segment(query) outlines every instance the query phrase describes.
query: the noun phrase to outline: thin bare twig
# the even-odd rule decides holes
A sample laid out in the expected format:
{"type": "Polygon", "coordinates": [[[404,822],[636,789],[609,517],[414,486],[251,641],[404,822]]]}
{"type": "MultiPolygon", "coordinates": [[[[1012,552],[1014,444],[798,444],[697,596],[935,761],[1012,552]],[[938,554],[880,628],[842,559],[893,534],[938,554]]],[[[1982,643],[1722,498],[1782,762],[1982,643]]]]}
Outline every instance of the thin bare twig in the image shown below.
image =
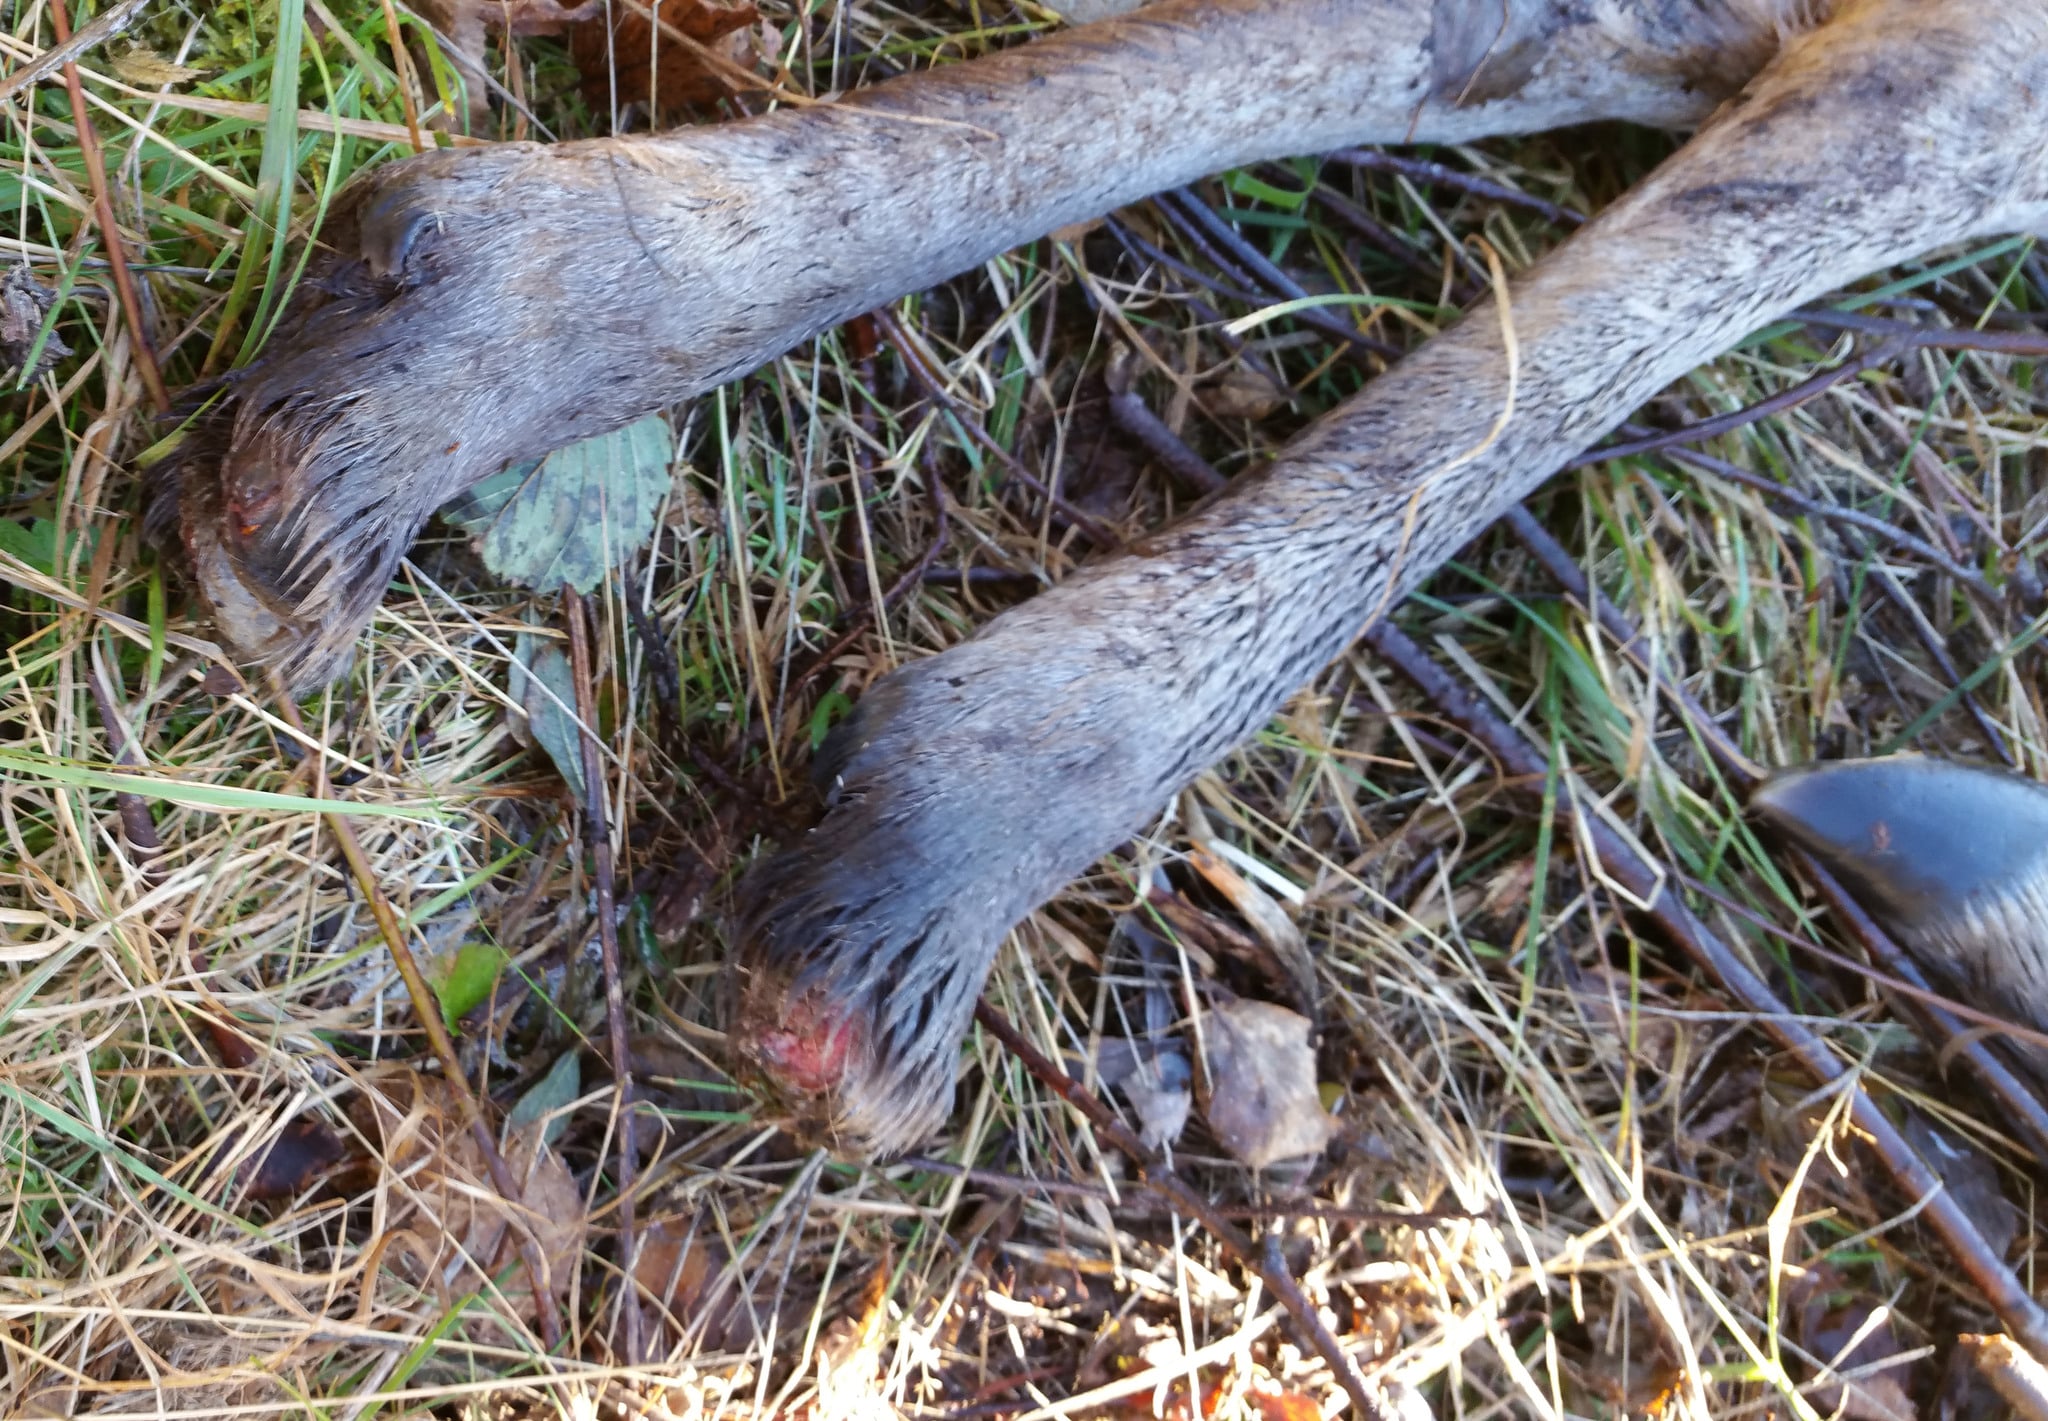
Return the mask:
{"type": "Polygon", "coordinates": [[[1937,327],[1856,312],[1824,308],[1805,308],[1786,318],[1798,323],[1879,336],[1917,348],[1981,351],[2037,359],[2048,355],[2048,332],[2029,330],[1984,330],[1937,327]]]}
{"type": "MultiPolygon", "coordinates": [[[[1231,259],[1248,274],[1285,299],[1300,301],[1312,299],[1308,290],[1254,248],[1230,223],[1185,187],[1159,198],[1159,206],[1170,214],[1176,211],[1196,224],[1200,232],[1187,234],[1199,241],[1205,239],[1226,248],[1231,259]]],[[[1294,320],[1343,342],[1355,354],[1374,357],[1370,369],[1377,370],[1401,354],[1400,348],[1365,334],[1332,313],[1312,306],[1290,312],[1294,320]]],[[[1229,270],[1212,249],[1204,254],[1229,270]]]]}
{"type": "MultiPolygon", "coordinates": [[[[1310,1219],[1389,1227],[1424,1228],[1441,1224],[1479,1221],[1482,1216],[1457,1210],[1425,1210],[1407,1211],[1350,1207],[1309,1200],[1266,1206],[1209,1204],[1218,1217],[1233,1219],[1310,1219]]],[[[988,1189],[1023,1194],[1033,1193],[1110,1201],[1111,1195],[1105,1186],[1089,1182],[1030,1176],[963,1165],[923,1155],[899,1156],[894,1163],[905,1167],[945,1175],[988,1189]]],[[[1124,1205],[1142,1197],[1164,1200],[1162,1192],[1150,1186],[1123,1187],[1118,1196],[1124,1205]]]]}
{"type": "Polygon", "coordinates": [[[1196,494],[1204,496],[1219,492],[1228,486],[1228,480],[1207,461],[1194,454],[1187,444],[1162,421],[1132,388],[1136,375],[1136,357],[1127,347],[1119,346],[1108,362],[1105,381],[1111,418],[1118,428],[1139,441],[1169,475],[1196,494]]]}
{"type": "MultiPolygon", "coordinates": [[[[1945,638],[1929,621],[1924,610],[1909,597],[1890,567],[1880,562],[1871,571],[1878,590],[1904,617],[1915,638],[1945,680],[1948,691],[1959,698],[1988,744],[2007,767],[2018,768],[2019,762],[2004,734],[1986,710],[1949,654],[1945,638]]],[[[1851,547],[1861,557],[1870,558],[1870,548],[1859,538],[1852,538],[1851,547]]]]}
{"type": "MultiPolygon", "coordinates": [[[[1363,208],[1332,188],[1329,183],[1320,183],[1314,191],[1315,201],[1379,250],[1434,287],[1444,279],[1438,265],[1425,259],[1418,249],[1363,208]]],[[[1459,266],[1452,276],[1445,294],[1452,303],[1462,308],[1478,298],[1479,290],[1459,266]]]]}
{"type": "MultiPolygon", "coordinates": [[[[172,405],[143,320],[140,299],[129,269],[96,131],[93,127],[76,64],[67,60],[62,65],[81,153],[91,185],[96,221],[106,246],[107,258],[124,318],[128,326],[135,367],[158,413],[167,412],[172,405]]],[[[50,16],[61,48],[73,39],[65,0],[49,0],[50,16]]]]}
{"type": "Polygon", "coordinates": [[[1700,442],[1726,434],[1803,405],[1835,385],[1896,358],[1908,344],[1895,336],[1853,358],[1743,408],[1686,425],[1681,428],[1637,437],[1591,449],[1565,463],[1564,470],[1572,470],[1612,460],[1700,442]]]}
{"type": "MultiPolygon", "coordinates": [[[[1871,958],[1904,987],[1903,995],[1916,1002],[1936,1040],[1960,1044],[1958,1053],[1990,1095],[2004,1106],[2007,1120],[2038,1157],[2048,1161],[2048,1110],[2024,1081],[1964,1023],[1993,1019],[1948,999],[1932,987],[1917,963],[1896,944],[1827,870],[1802,850],[1792,849],[1792,861],[1820,893],[1843,928],[1871,958]]],[[[1767,773],[1725,734],[1709,712],[1649,659],[1642,634],[1612,602],[1597,593],[1569,554],[1525,507],[1517,504],[1502,520],[1562,587],[1588,611],[1619,648],[1637,664],[1701,740],[1738,793],[1746,795],[1767,773]]],[[[1183,459],[1200,462],[1199,457],[1161,424],[1161,432],[1179,446],[1183,459]]]]}
{"type": "Polygon", "coordinates": [[[963,431],[1018,479],[1102,547],[1112,549],[1122,547],[1122,538],[1095,518],[1067,502],[1000,443],[946,391],[944,382],[927,361],[924,351],[889,310],[880,307],[870,315],[897,350],[914,379],[963,431]]]}
{"type": "Polygon", "coordinates": [[[1674,430],[1655,432],[1624,425],[1622,441],[1586,451],[1563,466],[1568,470],[1648,452],[1664,452],[1722,477],[1760,490],[1816,516],[1856,526],[1912,550],[1964,584],[1995,600],[1996,594],[1978,573],[1963,567],[1931,545],[1881,519],[1809,500],[1766,478],[1687,447],[1802,405],[1831,387],[1914,349],[1974,350],[2037,358],[2048,355],[2048,333],[1962,330],[1913,324],[1849,312],[1806,310],[1791,318],[1805,323],[1881,336],[1883,341],[1865,353],[1749,406],[1674,430]]]}
{"type": "Polygon", "coordinates": [[[642,1359],[642,1317],[634,1277],[635,1251],[635,1182],[637,1158],[633,1117],[630,1043],[618,942],[613,859],[606,809],[602,759],[596,738],[597,710],[588,620],[589,603],[571,586],[561,588],[563,612],[568,628],[584,785],[583,813],[586,843],[591,857],[610,1049],[615,1085],[615,1118],[618,1135],[618,1259],[626,1283],[621,1290],[627,1365],[638,1366],[642,1359]]]}
{"type": "Polygon", "coordinates": [[[1675,447],[1662,451],[1667,458],[1755,491],[1802,514],[1865,531],[1922,559],[1994,605],[2001,601],[1999,593],[1980,572],[1962,565],[1933,544],[1885,520],[1868,513],[1808,497],[1768,477],[1695,449],[1675,447]]]}
{"type": "Polygon", "coordinates": [[[1576,229],[1588,220],[1584,215],[1506,185],[1429,160],[1368,149],[1344,149],[1329,154],[1331,160],[1355,168],[1404,176],[1412,182],[1448,186],[1473,195],[1528,209],[1561,226],[1576,229]]]}
{"type": "MultiPolygon", "coordinates": [[[[111,689],[109,672],[97,638],[90,644],[90,670],[86,681],[109,740],[114,763],[131,768],[144,768],[144,762],[111,689]]],[[[161,880],[161,872],[155,861],[161,853],[161,843],[146,800],[132,791],[116,791],[116,805],[125,838],[145,881],[153,885],[161,880]]]]}
{"type": "MultiPolygon", "coordinates": [[[[1232,287],[1214,276],[1179,260],[1118,222],[1114,216],[1103,218],[1104,228],[1134,260],[1155,264],[1180,276],[1206,292],[1223,296],[1254,308],[1267,304],[1264,297],[1232,287]]],[[[1264,377],[1277,389],[1288,388],[1284,376],[1241,335],[1233,332],[1225,315],[1197,296],[1183,291],[1178,298],[1243,367],[1264,377]]],[[[1104,310],[1101,296],[1094,283],[1084,282],[1081,289],[1098,313],[1104,310]]]]}
{"type": "Polygon", "coordinates": [[[418,108],[413,95],[415,80],[410,52],[405,44],[400,30],[398,14],[392,0],[381,0],[388,41],[392,52],[394,71],[407,129],[414,152],[421,153],[434,147],[422,133],[418,108]]]}

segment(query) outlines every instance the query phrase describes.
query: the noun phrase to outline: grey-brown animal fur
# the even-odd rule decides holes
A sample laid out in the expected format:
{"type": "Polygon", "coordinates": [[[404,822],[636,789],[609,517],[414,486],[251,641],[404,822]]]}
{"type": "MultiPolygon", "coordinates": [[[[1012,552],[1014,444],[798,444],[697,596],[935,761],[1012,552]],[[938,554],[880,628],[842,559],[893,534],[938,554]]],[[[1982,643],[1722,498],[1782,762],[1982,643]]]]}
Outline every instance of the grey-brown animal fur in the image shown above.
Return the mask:
{"type": "Polygon", "coordinates": [[[1845,0],[1837,5],[1746,0],[1172,0],[1136,15],[812,109],[666,138],[437,154],[375,172],[330,234],[337,253],[260,366],[240,378],[221,462],[186,465],[182,536],[225,636],[308,685],[339,669],[406,543],[437,504],[508,462],[602,431],[749,369],[808,335],[1063,223],[1250,160],[1361,142],[1451,141],[1610,117],[1702,130],[1674,159],[1512,286],[1507,312],[1485,305],[1296,440],[1272,469],[1185,523],[998,618],[972,640],[879,681],[819,765],[831,807],[817,831],[757,874],[741,950],[736,1049],[804,1124],[853,1151],[898,1150],[934,1127],[949,1106],[958,1039],[1003,934],[1257,726],[1358,630],[1502,511],[1661,387],[1779,313],[1927,248],[1993,232],[2048,229],[2048,0],[1845,0]]]}

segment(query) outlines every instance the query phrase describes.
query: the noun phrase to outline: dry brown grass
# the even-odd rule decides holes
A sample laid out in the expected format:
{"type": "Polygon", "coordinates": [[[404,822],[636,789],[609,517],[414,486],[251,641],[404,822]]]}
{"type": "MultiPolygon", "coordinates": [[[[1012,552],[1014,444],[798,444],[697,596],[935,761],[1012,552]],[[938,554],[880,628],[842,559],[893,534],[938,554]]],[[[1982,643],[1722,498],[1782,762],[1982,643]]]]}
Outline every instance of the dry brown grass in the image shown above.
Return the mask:
{"type": "MultiPolygon", "coordinates": [[[[68,110],[49,84],[7,116],[18,221],[0,242],[78,288],[59,330],[80,352],[3,407],[9,520],[55,549],[45,564],[2,541],[0,1020],[0,1409],[11,1415],[589,1415],[633,1395],[653,1414],[1183,1415],[1192,1374],[1218,1416],[1278,1415],[1272,1396],[1334,1397],[1330,1375],[1259,1286],[989,1041],[970,1041],[951,1133],[928,1153],[984,1173],[834,1165],[794,1150],[716,1080],[721,911],[736,873],[798,814],[811,731],[889,666],[949,642],[1087,554],[1086,542],[960,432],[866,329],[838,331],[676,414],[684,451],[657,546],[603,595],[600,685],[643,1094],[641,1224],[692,1279],[652,1361],[619,1362],[611,1110],[589,878],[576,811],[511,711],[502,650],[520,630],[559,635],[555,604],[492,587],[452,536],[430,538],[386,601],[351,683],[309,703],[302,742],[261,693],[210,694],[177,592],[136,538],[137,455],[158,437],[91,244],[68,110]],[[395,1231],[469,1241],[432,1172],[386,1167],[348,1195],[248,1203],[236,1167],[297,1119],[350,1131],[375,1063],[420,1054],[411,1008],[320,816],[246,793],[313,794],[317,755],[427,962],[492,941],[513,967],[459,1035],[471,1080],[509,1103],[565,1051],[584,1051],[584,1085],[557,1140],[592,1222],[552,1356],[507,1281],[407,1269],[395,1231]],[[88,691],[100,664],[137,734],[161,853],[142,863],[103,778],[117,754],[88,691]],[[940,567],[874,620],[865,610],[930,548],[933,478],[951,510],[940,567]],[[632,600],[682,677],[667,727],[658,657],[629,619],[632,600]],[[227,1018],[254,1050],[228,1066],[208,1024],[227,1018]],[[847,628],[859,633],[809,682],[797,678],[847,628]]],[[[1173,1150],[1176,1167],[1224,1205],[1255,1205],[1333,1327],[1405,1404],[1439,1416],[1785,1413],[1854,1327],[1871,1320],[1930,1398],[1956,1333],[1986,1328],[1984,1307],[1810,1086],[1667,944],[1644,934],[1572,832],[1573,813],[1603,812],[1710,895],[1694,900],[1890,1103],[1914,1103],[1991,1163],[2024,1271],[2033,1263],[2033,1173],[2024,1152],[1862,981],[1782,943],[1830,932],[1757,845],[1683,722],[1509,537],[1492,534],[1396,615],[1570,767],[1548,821],[1408,688],[1360,654],[1344,657],[1191,793],[1211,832],[1300,925],[1320,964],[1323,1078],[1344,1132],[1306,1174],[1258,1179],[1218,1156],[1198,1124],[1173,1150]],[[1411,1229],[1357,1217],[1372,1209],[1457,1211],[1473,1219],[1411,1229]]],[[[1681,681],[1761,763],[1894,744],[1987,756],[1989,724],[2026,769],[2043,772],[2038,544],[2048,429],[2031,365],[1923,350],[1706,448],[1818,500],[1854,505],[1942,547],[2009,595],[1971,598],[1924,559],[1653,456],[1558,478],[1535,506],[1681,681]]],[[[1039,243],[894,308],[998,441],[1124,535],[1155,526],[1185,500],[1106,414],[1102,370],[1116,343],[1145,340],[1138,392],[1225,473],[1250,466],[1366,377],[1322,335],[1283,320],[1232,346],[1217,323],[1250,310],[1100,228],[1039,243]]],[[[88,78],[133,231],[147,236],[156,342],[175,381],[198,373],[249,245],[261,123],[177,107],[180,96],[262,105],[270,94],[271,7],[165,7],[143,30],[155,52],[211,71],[155,91],[88,78]],[[117,110],[187,157],[139,146],[117,110]]],[[[1071,1065],[1246,968],[1215,945],[1248,928],[1196,883],[1175,809],[1015,933],[989,999],[1071,1065]],[[1152,888],[1173,891],[1217,937],[1145,956],[1114,930],[1152,888]]],[[[1317,199],[1293,209],[1243,181],[1201,195],[1251,209],[1245,233],[1313,287],[1396,298],[1348,319],[1401,346],[1428,337],[1472,283],[1449,243],[1482,233],[1517,267],[1566,235],[1518,204],[1329,164],[1249,174],[1283,195],[1313,178],[1377,217],[1407,255],[1393,260],[1317,199]]],[[[1018,37],[1039,13],[861,4],[767,11],[792,87],[820,92],[1018,37]]],[[[1662,152],[1662,139],[1605,129],[1433,155],[1448,166],[1580,211],[1597,209],[1662,152]]],[[[2029,245],[2006,243],[1898,272],[1903,318],[1968,326],[2037,312],[2048,278],[2029,245]]],[[[1842,354],[1803,330],[1774,332],[1667,391],[1641,419],[1669,426],[1748,405],[1842,354]]],[[[398,104],[328,35],[329,91],[300,101],[403,129],[398,104]]],[[[295,172],[295,247],[332,177],[398,150],[308,138],[295,172]]],[[[524,47],[522,89],[564,134],[579,123],[558,46],[524,47]]],[[[1211,271],[1159,207],[1119,213],[1122,230],[1211,271]]],[[[376,53],[380,4],[328,5],[376,53]]],[[[40,6],[18,6],[13,56],[48,43],[40,6]]]]}

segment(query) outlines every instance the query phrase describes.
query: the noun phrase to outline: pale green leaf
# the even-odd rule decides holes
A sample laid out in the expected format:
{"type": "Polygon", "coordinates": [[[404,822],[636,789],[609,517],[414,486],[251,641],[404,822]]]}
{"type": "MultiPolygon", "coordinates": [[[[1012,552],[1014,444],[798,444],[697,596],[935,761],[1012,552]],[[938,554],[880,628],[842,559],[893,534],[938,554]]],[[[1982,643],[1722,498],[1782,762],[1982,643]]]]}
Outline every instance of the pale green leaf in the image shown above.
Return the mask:
{"type": "Polygon", "coordinates": [[[537,465],[521,465],[486,480],[443,509],[441,516],[475,538],[487,568],[505,580],[539,590],[553,590],[566,584],[585,594],[593,590],[608,572],[650,539],[660,503],[667,494],[675,451],[673,433],[662,417],[651,416],[615,432],[557,450],[537,465]]]}
{"type": "Polygon", "coordinates": [[[576,1050],[572,1047],[562,1052],[546,1075],[523,1094],[508,1113],[505,1122],[507,1136],[544,1121],[541,1139],[548,1144],[553,1145],[566,1130],[568,1119],[564,1111],[581,1093],[580,1068],[576,1050]]]}
{"type": "Polygon", "coordinates": [[[586,795],[580,727],[572,713],[575,693],[572,669],[568,658],[557,643],[521,633],[514,642],[514,663],[509,679],[509,691],[525,710],[533,739],[550,758],[580,805],[586,795]]]}

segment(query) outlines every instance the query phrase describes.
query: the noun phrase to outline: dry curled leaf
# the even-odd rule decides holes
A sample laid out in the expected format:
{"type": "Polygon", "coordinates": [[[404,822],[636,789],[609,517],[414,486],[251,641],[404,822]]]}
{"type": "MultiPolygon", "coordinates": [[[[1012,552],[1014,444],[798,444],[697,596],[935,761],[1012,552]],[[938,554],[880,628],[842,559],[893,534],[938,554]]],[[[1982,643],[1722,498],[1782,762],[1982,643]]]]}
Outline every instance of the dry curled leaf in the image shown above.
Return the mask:
{"type": "Polygon", "coordinates": [[[602,12],[604,0],[582,0],[570,5],[557,0],[412,0],[411,8],[446,40],[448,56],[464,74],[470,127],[479,127],[488,114],[486,44],[490,35],[555,35],[577,22],[587,21],[602,12]]]}
{"type": "Polygon", "coordinates": [[[1147,1147],[1156,1149],[1179,1140],[1192,1108],[1192,1069],[1187,1057],[1175,1048],[1143,1049],[1129,1041],[1105,1040],[1098,1057],[1098,1076],[1103,1086],[1121,1089],[1139,1120],[1139,1137],[1147,1147]]]}
{"type": "Polygon", "coordinates": [[[271,1142],[245,1161],[236,1174],[248,1200],[271,1201],[293,1198],[334,1178],[336,1169],[354,1153],[351,1143],[325,1122],[306,1115],[286,1122],[271,1142]]]}
{"type": "Polygon", "coordinates": [[[537,1317],[535,1294],[521,1255],[524,1239],[530,1235],[539,1246],[549,1289],[560,1299],[575,1281],[587,1226],[582,1193],[565,1164],[545,1144],[540,1121],[512,1131],[502,1147],[519,1195],[508,1201],[494,1187],[479,1144],[464,1123],[451,1089],[440,1079],[397,1069],[376,1077],[350,1112],[367,1138],[376,1143],[387,1171],[405,1183],[394,1195],[387,1229],[408,1231],[414,1245],[392,1255],[393,1266],[405,1268],[415,1284],[500,1295],[523,1318],[537,1317]]]}
{"type": "Polygon", "coordinates": [[[1248,1166],[1260,1169],[1280,1161],[1319,1154],[1336,1128],[1322,1103],[1317,1087],[1315,1055],[1309,1040],[1312,1023],[1299,1014],[1271,1003],[1239,1000],[1215,1008],[1205,1019],[1207,1094],[1203,1110],[1213,1133],[1229,1153],[1248,1166]]]}
{"type": "Polygon", "coordinates": [[[1216,381],[1203,390],[1203,398],[1211,413],[1219,419],[1256,421],[1266,418],[1289,402],[1293,394],[1261,372],[1235,365],[1216,381]]]}
{"type": "MultiPolygon", "coordinates": [[[[1240,954],[1266,978],[1283,1000],[1314,1022],[1320,1019],[1320,987],[1315,961],[1300,931],[1282,903],[1232,864],[1215,838],[1198,795],[1193,790],[1183,793],[1178,812],[1189,843],[1187,861],[1214,890],[1223,896],[1251,929],[1255,939],[1249,952],[1240,954]]],[[[1166,914],[1179,928],[1185,925],[1170,910],[1166,914]]]]}
{"type": "Polygon", "coordinates": [[[131,45],[111,57],[110,63],[117,77],[136,87],[154,88],[190,82],[207,72],[203,69],[176,63],[141,45],[131,45]]]}
{"type": "Polygon", "coordinates": [[[666,1350],[687,1339],[695,1351],[740,1352],[759,1344],[774,1319],[780,1334],[800,1324],[808,1309],[793,1291],[777,1298],[756,1295],[759,1276],[734,1268],[715,1216],[701,1211],[692,1217],[660,1219],[640,1232],[632,1274],[643,1300],[652,1304],[643,1311],[653,1325],[656,1346],[666,1350]]]}
{"type": "Polygon", "coordinates": [[[1135,958],[1137,990],[1134,1017],[1126,1016],[1126,1026],[1137,1028],[1120,1037],[1104,1037],[1095,1062],[1102,1085],[1121,1089],[1138,1117],[1140,1138],[1149,1148],[1158,1148],[1179,1139],[1192,1107],[1192,1066],[1186,1054],[1171,1039],[1179,1014],[1174,1001],[1178,973],[1172,948],[1143,925],[1134,914],[1120,916],[1112,942],[1112,960],[1135,958]]]}
{"type": "Polygon", "coordinates": [[[582,77],[583,98],[598,114],[631,104],[649,105],[662,117],[710,105],[742,89],[749,69],[750,29],[760,17],[752,3],[724,3],[720,0],[669,0],[658,7],[620,0],[611,7],[609,24],[601,17],[573,27],[569,52],[582,77]]]}
{"type": "Polygon", "coordinates": [[[1214,889],[1225,897],[1254,931],[1260,948],[1257,965],[1304,1015],[1313,1021],[1319,1012],[1320,988],[1315,963],[1302,934],[1277,900],[1215,853],[1197,844],[1190,844],[1188,861],[1214,889]]]}
{"type": "Polygon", "coordinates": [[[1171,1053],[1161,1056],[1154,1070],[1136,1072],[1122,1083],[1125,1095],[1129,1098],[1140,1122],[1139,1137],[1147,1147],[1157,1149],[1177,1141],[1184,1129],[1191,1110],[1192,1096],[1187,1084],[1190,1072],[1184,1057],[1171,1053]]]}

